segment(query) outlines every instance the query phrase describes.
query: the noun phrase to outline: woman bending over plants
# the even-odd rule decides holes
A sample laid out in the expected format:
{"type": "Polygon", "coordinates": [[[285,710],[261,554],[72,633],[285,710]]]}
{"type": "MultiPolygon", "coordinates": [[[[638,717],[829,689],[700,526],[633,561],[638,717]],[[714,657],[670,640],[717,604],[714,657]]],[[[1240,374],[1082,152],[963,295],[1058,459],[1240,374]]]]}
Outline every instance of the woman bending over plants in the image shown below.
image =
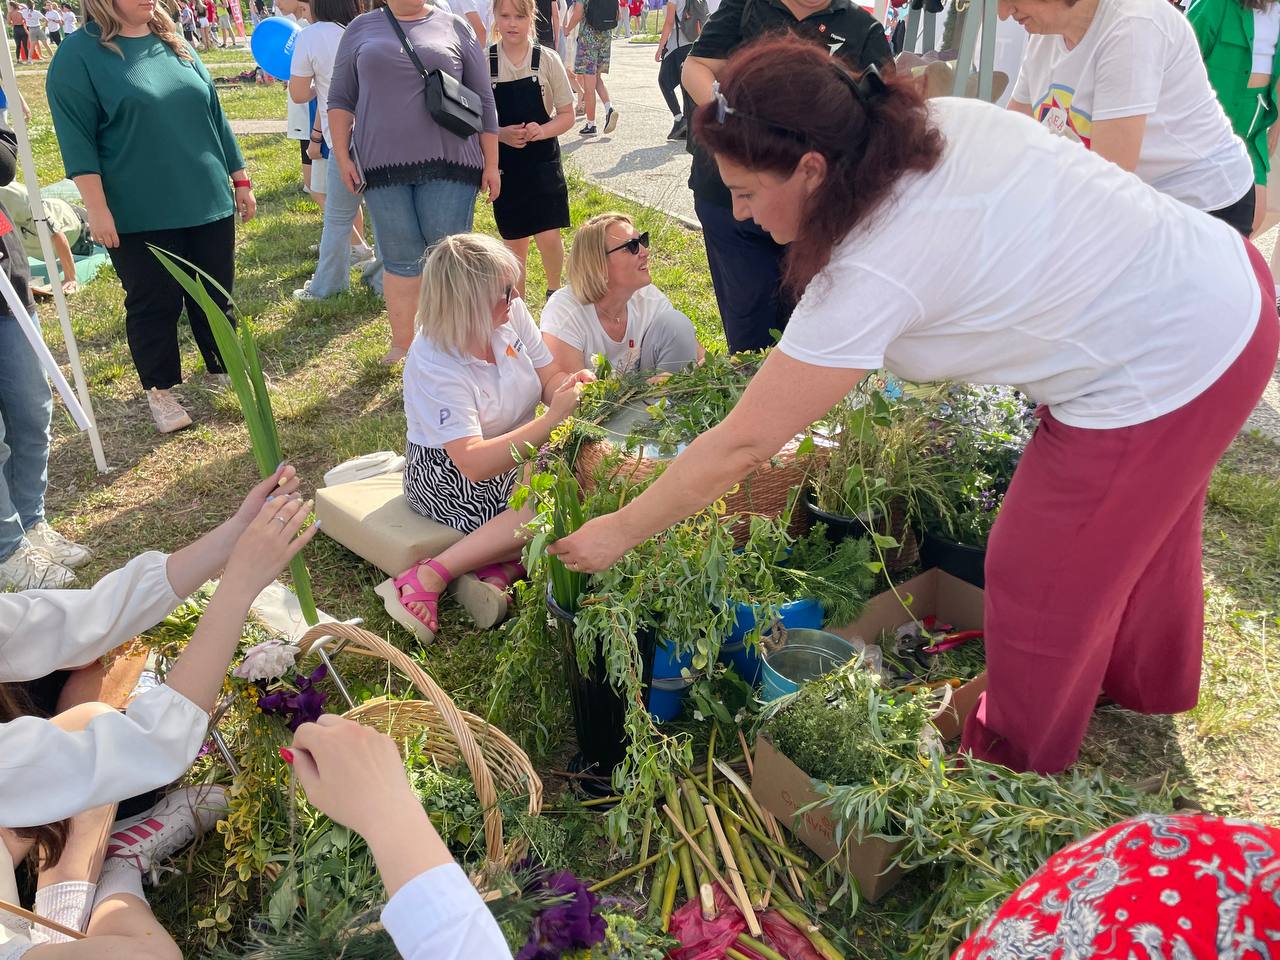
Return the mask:
{"type": "Polygon", "coordinates": [[[0,912],[0,958],[17,959],[168,960],[182,954],[156,921],[142,894],[141,875],[154,862],[167,857],[214,825],[224,804],[221,787],[176,790],[144,816],[112,826],[117,802],[171,782],[185,773],[205,739],[209,716],[242,633],[251,603],[313,536],[315,527],[303,530],[311,505],[300,500],[293,468],[285,465],[249,493],[236,514],[208,535],[171,555],[145,552],[88,590],[36,590],[0,595],[0,682],[11,685],[94,660],[155,625],[207,580],[221,573],[221,580],[195,633],[162,684],[138,695],[123,714],[101,703],[82,704],[49,720],[29,715],[11,686],[0,686],[0,754],[5,758],[0,783],[0,900],[17,900],[13,865],[33,856],[38,871],[36,913],[89,938],[78,941],[47,926],[26,927],[14,914],[0,912]]]}
{"type": "Polygon", "coordinates": [[[406,500],[415,512],[467,535],[462,540],[375,588],[391,616],[425,642],[434,638],[440,594],[453,583],[456,595],[481,628],[494,626],[506,616],[510,586],[525,572],[518,562],[524,538],[523,528],[533,512],[507,509],[516,479],[518,455],[546,443],[553,429],[576,409],[582,384],[595,379],[588,370],[565,371],[556,364],[523,301],[515,294],[520,277],[520,260],[499,241],[479,234],[455,234],[438,243],[427,258],[416,322],[418,330],[404,366],[404,393],[408,432],[404,484],[406,500]],[[547,405],[544,414],[535,414],[540,401],[547,405]]]}

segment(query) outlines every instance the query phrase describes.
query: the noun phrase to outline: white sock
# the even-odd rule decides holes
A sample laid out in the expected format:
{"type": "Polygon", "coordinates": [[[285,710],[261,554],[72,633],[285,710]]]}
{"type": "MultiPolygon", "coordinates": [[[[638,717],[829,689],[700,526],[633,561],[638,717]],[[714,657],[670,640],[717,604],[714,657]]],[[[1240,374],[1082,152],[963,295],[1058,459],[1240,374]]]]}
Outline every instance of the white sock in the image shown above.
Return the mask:
{"type": "MultiPolygon", "coordinates": [[[[94,899],[95,884],[83,881],[68,881],[38,889],[35,897],[34,912],[45,918],[75,930],[83,932],[87,925],[94,899]]],[[[32,943],[59,943],[70,942],[72,938],[40,925],[33,925],[31,932],[32,943]]]]}
{"type": "Polygon", "coordinates": [[[142,884],[142,874],[135,863],[119,857],[113,857],[105,860],[99,879],[92,909],[97,909],[103,901],[110,897],[122,894],[128,894],[146,902],[142,884]]]}
{"type": "Polygon", "coordinates": [[[677,113],[673,118],[675,122],[680,122],[683,118],[682,113],[677,113]]]}
{"type": "Polygon", "coordinates": [[[603,106],[606,113],[608,113],[612,109],[610,101],[603,101],[603,106]]]}

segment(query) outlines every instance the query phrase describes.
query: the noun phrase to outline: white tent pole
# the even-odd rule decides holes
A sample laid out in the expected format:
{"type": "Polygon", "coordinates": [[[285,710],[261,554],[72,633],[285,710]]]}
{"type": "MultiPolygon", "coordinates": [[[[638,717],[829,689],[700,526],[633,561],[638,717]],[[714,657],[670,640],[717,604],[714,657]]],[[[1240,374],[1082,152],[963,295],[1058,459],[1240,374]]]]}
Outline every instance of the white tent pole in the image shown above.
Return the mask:
{"type": "Polygon", "coordinates": [[[56,309],[60,322],[77,393],[88,420],[88,433],[96,465],[100,472],[106,472],[108,468],[87,385],[70,319],[65,295],[59,282],[58,261],[54,253],[49,228],[44,212],[36,169],[22,106],[22,101],[9,46],[0,43],[0,78],[9,101],[9,108],[17,141],[19,157],[44,260],[47,266],[56,309]]]}

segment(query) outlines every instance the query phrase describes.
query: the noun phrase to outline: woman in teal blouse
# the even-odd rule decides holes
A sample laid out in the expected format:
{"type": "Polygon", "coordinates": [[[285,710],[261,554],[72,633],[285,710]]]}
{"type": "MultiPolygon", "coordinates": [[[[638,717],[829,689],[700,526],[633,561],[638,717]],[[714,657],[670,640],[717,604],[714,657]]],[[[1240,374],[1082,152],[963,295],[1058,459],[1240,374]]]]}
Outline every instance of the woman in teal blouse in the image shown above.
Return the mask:
{"type": "Polygon", "coordinates": [[[1255,231],[1266,211],[1266,189],[1270,166],[1270,155],[1278,132],[1277,83],[1280,77],[1280,3],[1275,0],[1194,0],[1188,11],[1188,19],[1195,33],[1211,84],[1237,135],[1244,141],[1254,167],[1256,190],[1254,225],[1255,231]]]}
{"type": "MultiPolygon", "coordinates": [[[[161,6],[151,0],[83,0],[89,23],[65,39],[49,68],[46,89],[67,175],[75,180],[83,197],[93,238],[107,247],[125,291],[126,331],[131,353],[159,432],[168,432],[190,425],[190,416],[170,391],[182,379],[176,327],[185,302],[192,331],[209,373],[226,376],[204,313],[182,291],[148,248],[148,243],[196,264],[229,292],[234,278],[234,214],[247,221],[255,214],[256,202],[240,151],[207,72],[161,6]]],[[[227,309],[225,298],[215,290],[209,291],[221,308],[227,309]]]]}

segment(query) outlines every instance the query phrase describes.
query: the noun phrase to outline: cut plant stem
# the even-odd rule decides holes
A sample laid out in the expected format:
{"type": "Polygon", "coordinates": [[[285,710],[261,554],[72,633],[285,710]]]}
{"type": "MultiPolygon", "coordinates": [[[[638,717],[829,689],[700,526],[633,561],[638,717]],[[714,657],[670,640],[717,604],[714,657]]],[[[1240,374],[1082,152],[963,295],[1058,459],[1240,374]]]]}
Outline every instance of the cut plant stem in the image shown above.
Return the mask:
{"type": "Polygon", "coordinates": [[[710,872],[710,876],[715,880],[729,898],[733,901],[734,895],[727,883],[714,867],[705,857],[701,850],[684,829],[676,815],[668,806],[664,804],[663,810],[687,842],[688,849],[692,850],[706,869],[710,872]]]}
{"type": "MultiPolygon", "coordinates": [[[[642,862],[648,858],[651,835],[653,812],[653,808],[646,811],[642,835],[640,858],[642,862]]],[[[643,896],[644,884],[644,874],[642,871],[637,878],[636,890],[637,896],[643,896]]]]}
{"type": "Polygon", "coordinates": [[[725,835],[751,901],[753,909],[763,910],[768,899],[767,888],[762,892],[761,886],[762,878],[756,876],[754,869],[746,854],[740,834],[734,824],[728,822],[723,825],[725,835]]]}
{"type": "Polygon", "coordinates": [[[758,937],[763,932],[755,913],[751,905],[750,898],[730,845],[713,806],[709,802],[704,808],[706,816],[710,825],[729,875],[729,879],[735,891],[737,904],[747,922],[748,928],[752,935],[758,937]]]}
{"type": "Polygon", "coordinates": [[[718,728],[717,724],[713,720],[709,737],[708,744],[706,771],[706,788],[708,793],[714,792],[715,747],[717,736],[718,728]]]}
{"type": "MultiPolygon", "coordinates": [[[[685,888],[686,900],[698,899],[698,887],[691,854],[687,846],[682,843],[677,849],[677,861],[685,888]]],[[[665,791],[668,807],[679,815],[681,805],[678,792],[674,782],[668,781],[665,791]]],[[[679,826],[683,829],[685,825],[682,817],[679,826]]]]}
{"type": "Polygon", "coordinates": [[[745,934],[739,934],[736,939],[737,944],[745,947],[766,960],[788,960],[770,947],[755,939],[745,934]]]}
{"type": "MultiPolygon", "coordinates": [[[[673,842],[669,848],[658,852],[589,887],[589,891],[593,893],[600,891],[645,869],[670,854],[674,854],[685,846],[686,841],[682,838],[673,842]]],[[[691,835],[696,836],[706,828],[700,828],[691,835]]]]}
{"type": "Polygon", "coordinates": [[[661,921],[661,928],[664,933],[669,931],[671,916],[674,906],[676,892],[680,877],[680,869],[677,863],[673,861],[668,867],[662,894],[661,921]]]}

